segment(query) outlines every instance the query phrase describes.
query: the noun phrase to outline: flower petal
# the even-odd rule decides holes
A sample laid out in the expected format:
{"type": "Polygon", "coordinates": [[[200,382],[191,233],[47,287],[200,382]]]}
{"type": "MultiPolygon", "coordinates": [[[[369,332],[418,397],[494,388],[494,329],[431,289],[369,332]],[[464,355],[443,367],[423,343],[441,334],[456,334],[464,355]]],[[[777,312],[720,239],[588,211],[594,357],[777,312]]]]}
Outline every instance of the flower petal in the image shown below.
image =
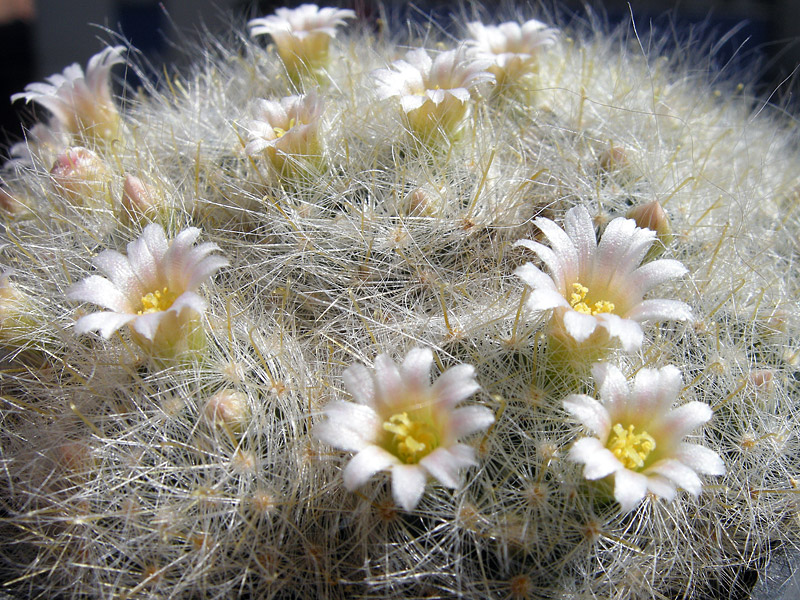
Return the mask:
{"type": "Polygon", "coordinates": [[[472,405],[455,409],[450,416],[449,431],[453,439],[458,439],[486,429],[495,422],[495,418],[494,413],[488,407],[472,405]]]}
{"type": "Polygon", "coordinates": [[[345,468],[343,474],[343,479],[345,487],[351,491],[361,486],[372,477],[375,473],[393,466],[399,466],[399,460],[381,447],[374,445],[368,445],[356,454],[350,461],[345,468]]]}
{"type": "Polygon", "coordinates": [[[578,342],[582,342],[589,338],[596,328],[598,324],[598,319],[594,316],[586,314],[571,309],[565,311],[563,317],[564,326],[568,334],[578,342]]]}
{"type": "Polygon", "coordinates": [[[392,491],[394,499],[404,510],[409,511],[414,509],[418,503],[423,493],[427,479],[427,473],[423,468],[418,465],[395,465],[392,469],[392,491]]]}
{"type": "Polygon", "coordinates": [[[317,425],[314,430],[315,436],[322,441],[341,450],[352,451],[360,451],[367,445],[375,442],[381,425],[380,420],[374,411],[367,406],[350,402],[334,401],[327,405],[324,410],[327,420],[317,425]]]}
{"type": "Polygon", "coordinates": [[[404,381],[419,389],[425,389],[430,383],[430,372],[433,361],[433,352],[428,348],[412,348],[407,354],[400,368],[404,381]]]}
{"type": "Polygon", "coordinates": [[[647,477],[643,474],[634,472],[624,468],[617,471],[615,475],[615,484],[614,495],[623,512],[630,512],[641,502],[647,491],[647,477]]]}
{"type": "Polygon", "coordinates": [[[695,471],[703,474],[720,476],[725,474],[725,465],[722,459],[717,453],[710,449],[700,445],[691,443],[681,443],[678,449],[674,454],[674,457],[695,471]]]}
{"type": "Polygon", "coordinates": [[[658,433],[651,432],[658,438],[664,438],[677,441],[676,442],[711,419],[713,413],[709,405],[698,401],[693,401],[678,407],[669,412],[664,418],[650,425],[654,432],[657,428],[658,433]]]}
{"type": "Polygon", "coordinates": [[[596,480],[624,468],[622,464],[611,451],[606,448],[597,438],[589,437],[585,437],[576,441],[570,449],[567,456],[570,460],[584,464],[584,477],[590,480],[596,480]]]}
{"type": "Polygon", "coordinates": [[[354,364],[345,370],[342,377],[346,388],[350,394],[358,403],[370,406],[373,406],[375,392],[373,378],[369,370],[363,364],[354,364]]]}
{"type": "Polygon", "coordinates": [[[456,456],[443,447],[439,447],[419,461],[419,465],[423,467],[437,480],[443,485],[450,488],[456,488],[460,486],[459,475],[459,470],[463,467],[469,466],[475,464],[474,460],[470,462],[465,463],[462,457],[456,456]]]}
{"type": "Polygon", "coordinates": [[[655,463],[648,468],[645,472],[658,474],[667,478],[691,494],[695,496],[699,495],[702,489],[702,483],[696,472],[691,468],[678,460],[672,459],[664,459],[655,463]]]}
{"type": "Polygon", "coordinates": [[[676,487],[670,480],[660,475],[654,474],[649,474],[647,477],[647,490],[669,502],[673,500],[676,495],[676,487]]]}
{"type": "Polygon", "coordinates": [[[108,280],[102,277],[96,275],[92,275],[74,284],[68,291],[66,295],[68,299],[73,300],[90,302],[97,305],[119,313],[134,313],[134,308],[128,298],[116,287],[108,280]]]}
{"type": "Polygon", "coordinates": [[[474,378],[474,369],[471,365],[461,364],[452,367],[446,370],[436,381],[432,387],[432,392],[437,402],[446,407],[453,407],[480,389],[480,386],[474,378]]]}
{"type": "Polygon", "coordinates": [[[624,315],[626,319],[631,319],[639,322],[668,320],[673,321],[693,321],[693,316],[690,307],[685,303],[677,300],[655,299],[645,300],[634,307],[624,315]]]}
{"type": "Polygon", "coordinates": [[[564,409],[583,425],[603,443],[605,443],[608,437],[612,425],[609,414],[605,407],[599,402],[593,398],[587,395],[572,394],[563,401],[564,409]]]}
{"type": "Polygon", "coordinates": [[[589,272],[593,265],[594,255],[597,245],[595,230],[587,209],[583,206],[579,205],[568,210],[565,216],[564,223],[565,232],[573,242],[577,255],[578,263],[578,273],[585,273],[589,272]]]}
{"type": "Polygon", "coordinates": [[[103,338],[108,339],[116,331],[128,323],[136,318],[136,315],[113,312],[100,312],[90,314],[80,318],[76,323],[74,329],[75,333],[79,335],[92,331],[97,331],[103,338]]]}

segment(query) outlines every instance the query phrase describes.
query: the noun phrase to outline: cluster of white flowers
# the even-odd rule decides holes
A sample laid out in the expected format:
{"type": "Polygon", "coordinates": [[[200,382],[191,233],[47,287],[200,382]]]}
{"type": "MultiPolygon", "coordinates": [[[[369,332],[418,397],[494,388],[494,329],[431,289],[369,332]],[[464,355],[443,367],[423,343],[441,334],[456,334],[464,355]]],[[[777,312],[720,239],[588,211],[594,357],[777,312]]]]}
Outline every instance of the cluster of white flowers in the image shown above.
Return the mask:
{"type": "Polygon", "coordinates": [[[85,72],[76,64],[12,97],[38,103],[53,115],[33,127],[2,168],[0,254],[0,486],[3,496],[1,571],[14,570],[8,588],[22,597],[115,598],[457,597],[461,598],[614,597],[706,597],[728,586],[742,592],[738,572],[765,564],[772,548],[794,544],[799,531],[796,456],[800,452],[798,282],[792,259],[800,223],[795,176],[800,164],[792,129],[750,112],[751,98],[719,93],[678,66],[637,56],[597,32],[571,31],[568,36],[538,20],[462,24],[465,39],[444,41],[416,29],[407,44],[364,26],[343,34],[356,12],[307,4],[249,21],[235,48],[219,42],[185,75],[170,75],[163,90],[143,79],[144,90],[120,103],[112,96],[111,67],[126,61],[123,46],[108,47],[90,60],[85,72]]]}

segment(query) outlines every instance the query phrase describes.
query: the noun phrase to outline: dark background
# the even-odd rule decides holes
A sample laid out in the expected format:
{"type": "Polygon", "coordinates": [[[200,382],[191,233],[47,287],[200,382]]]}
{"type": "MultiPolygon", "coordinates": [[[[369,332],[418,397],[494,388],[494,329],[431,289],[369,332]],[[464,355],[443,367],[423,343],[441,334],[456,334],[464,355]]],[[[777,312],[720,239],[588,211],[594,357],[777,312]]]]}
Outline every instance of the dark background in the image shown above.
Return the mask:
{"type": "MultiPolygon", "coordinates": [[[[291,0],[287,2],[230,0],[0,0],[0,154],[7,142],[21,139],[22,123],[32,122],[31,110],[21,102],[11,105],[8,98],[13,93],[22,91],[26,84],[60,71],[71,62],[79,62],[83,67],[89,58],[114,37],[108,32],[121,33],[153,64],[179,64],[187,58],[177,49],[203,29],[223,33],[230,30],[231,21],[241,24],[245,19],[270,14],[278,6],[300,4],[291,0]]],[[[684,2],[668,2],[661,0],[550,1],[543,10],[501,0],[500,5],[493,1],[482,13],[486,22],[508,19],[518,5],[522,14],[540,16],[555,12],[570,18],[584,19],[589,11],[611,25],[635,21],[638,33],[645,38],[652,27],[678,40],[706,38],[712,41],[704,52],[714,51],[714,64],[747,81],[759,81],[759,92],[764,98],[773,92],[772,101],[796,113],[800,105],[796,98],[800,89],[792,75],[800,59],[800,0],[696,0],[684,2]]],[[[452,22],[452,13],[467,14],[468,9],[454,8],[454,2],[423,0],[411,7],[407,2],[383,2],[383,10],[395,20],[422,23],[428,13],[445,25],[452,22]]],[[[354,8],[361,18],[374,23],[381,13],[377,0],[334,0],[327,4],[354,8]]],[[[136,86],[135,75],[129,72],[128,83],[136,86]]]]}

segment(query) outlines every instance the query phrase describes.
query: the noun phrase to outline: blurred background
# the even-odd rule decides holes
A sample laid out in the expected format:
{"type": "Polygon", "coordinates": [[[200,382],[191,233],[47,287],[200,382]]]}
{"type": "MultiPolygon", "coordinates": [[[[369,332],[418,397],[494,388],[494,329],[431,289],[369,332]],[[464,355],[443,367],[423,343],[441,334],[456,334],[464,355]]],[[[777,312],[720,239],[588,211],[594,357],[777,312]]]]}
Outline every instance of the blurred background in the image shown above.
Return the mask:
{"type": "MultiPolygon", "coordinates": [[[[9,95],[22,91],[25,85],[61,71],[70,63],[77,62],[84,66],[88,58],[114,39],[110,32],[124,36],[154,65],[178,65],[186,59],[179,50],[185,40],[195,38],[201,29],[224,33],[230,30],[231,22],[241,24],[248,18],[270,14],[278,6],[300,4],[291,0],[287,2],[233,0],[0,0],[0,154],[7,143],[21,139],[22,123],[31,124],[31,108],[20,101],[11,106],[9,95]]],[[[646,35],[651,27],[670,32],[680,40],[699,31],[705,32],[718,42],[714,48],[714,61],[718,66],[734,65],[748,81],[759,80],[761,95],[768,95],[774,91],[773,100],[794,110],[798,107],[793,91],[798,89],[793,74],[800,60],[800,0],[694,0],[683,2],[668,2],[664,0],[591,0],[584,2],[570,0],[550,1],[553,11],[585,16],[587,7],[613,24],[635,21],[640,35],[646,35]]],[[[393,3],[389,0],[382,4],[396,18],[424,21],[424,14],[448,17],[455,3],[434,0],[393,3]]],[[[374,22],[380,15],[378,0],[333,0],[327,4],[354,8],[361,18],[374,22]]],[[[540,15],[541,11],[527,10],[519,3],[523,14],[540,15]]],[[[127,83],[135,85],[134,75],[130,72],[127,83]]]]}

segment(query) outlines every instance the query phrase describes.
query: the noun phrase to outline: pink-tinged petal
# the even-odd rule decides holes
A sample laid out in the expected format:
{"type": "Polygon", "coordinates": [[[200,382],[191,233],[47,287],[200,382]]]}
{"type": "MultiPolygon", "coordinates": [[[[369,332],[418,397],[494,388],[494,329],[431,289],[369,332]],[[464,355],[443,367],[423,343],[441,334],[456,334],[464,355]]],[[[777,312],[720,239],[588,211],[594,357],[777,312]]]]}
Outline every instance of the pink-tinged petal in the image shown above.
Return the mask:
{"type": "Polygon", "coordinates": [[[405,385],[401,378],[399,370],[397,366],[387,353],[377,356],[374,362],[375,378],[375,400],[377,404],[382,407],[390,407],[396,404],[396,400],[404,395],[405,385]]]}
{"type": "Polygon", "coordinates": [[[167,313],[163,311],[156,312],[140,315],[132,322],[132,328],[139,334],[146,339],[152,342],[155,339],[156,333],[161,322],[167,313]]]}
{"type": "Polygon", "coordinates": [[[189,280],[186,286],[186,290],[195,290],[219,270],[224,267],[229,266],[229,262],[226,258],[219,256],[214,256],[206,258],[193,269],[189,280]]]}
{"type": "Polygon", "coordinates": [[[630,404],[643,414],[648,414],[659,418],[670,409],[678,397],[683,386],[682,376],[679,369],[671,364],[660,369],[642,369],[636,374],[633,384],[630,399],[630,404]]]}
{"type": "Polygon", "coordinates": [[[553,289],[537,289],[529,294],[525,304],[526,308],[532,312],[539,312],[559,307],[570,308],[569,304],[566,300],[560,293],[553,289]]]}
{"type": "Polygon", "coordinates": [[[459,475],[459,471],[462,466],[462,461],[452,455],[446,448],[440,447],[435,450],[423,458],[418,464],[443,485],[450,488],[456,488],[460,486],[459,475]]]}
{"type": "Polygon", "coordinates": [[[108,280],[102,277],[96,275],[92,275],[73,285],[66,294],[67,298],[71,300],[91,302],[92,303],[119,313],[129,313],[134,312],[134,308],[128,298],[116,287],[108,280]]]}
{"type": "Polygon", "coordinates": [[[159,263],[151,251],[143,236],[127,244],[127,256],[133,270],[136,274],[140,282],[143,289],[151,291],[159,288],[163,286],[160,276],[159,269],[159,263]]]}
{"type": "Polygon", "coordinates": [[[589,437],[584,437],[575,442],[569,451],[567,457],[572,461],[584,464],[584,477],[590,480],[594,480],[599,479],[619,470],[624,468],[622,464],[611,451],[606,448],[597,438],[589,437]]]}
{"type": "Polygon", "coordinates": [[[592,368],[592,372],[600,398],[608,411],[611,419],[615,423],[619,421],[620,413],[626,410],[629,391],[627,380],[618,367],[609,363],[597,363],[592,368]]]}
{"type": "Polygon", "coordinates": [[[586,208],[582,205],[571,208],[565,215],[564,224],[565,231],[573,243],[577,253],[578,265],[578,273],[588,273],[592,267],[595,252],[597,245],[595,230],[592,221],[586,208]]]}
{"type": "Polygon", "coordinates": [[[647,477],[643,474],[634,472],[627,469],[621,469],[615,473],[615,484],[614,495],[623,512],[629,512],[636,508],[643,499],[647,491],[647,477]]]}
{"type": "Polygon", "coordinates": [[[693,316],[690,308],[686,303],[674,300],[654,299],[643,301],[628,312],[625,317],[639,322],[650,321],[660,321],[664,320],[675,321],[693,321],[693,316]]]}
{"type": "Polygon", "coordinates": [[[463,364],[454,366],[445,371],[436,381],[432,387],[432,392],[437,402],[441,405],[449,408],[453,407],[479,390],[480,386],[474,378],[474,368],[470,365],[463,364]]]}
{"type": "Polygon", "coordinates": [[[122,327],[135,319],[137,315],[112,312],[102,312],[98,313],[93,313],[80,318],[76,323],[74,329],[75,333],[79,335],[92,331],[97,331],[103,338],[109,339],[111,335],[122,327]]]}
{"type": "MultiPolygon", "coordinates": [[[[539,217],[534,220],[538,228],[543,232],[550,242],[551,247],[558,260],[562,266],[564,280],[568,282],[578,281],[582,274],[579,270],[579,262],[578,253],[573,242],[566,233],[554,222],[547,218],[539,217]]],[[[540,258],[545,259],[540,253],[540,258]]]]}
{"type": "Polygon", "coordinates": [[[111,282],[118,288],[121,293],[132,301],[141,298],[145,293],[142,289],[138,278],[132,268],[127,258],[118,252],[111,250],[105,250],[97,255],[92,261],[95,267],[106,275],[111,282]]]}
{"type": "Polygon", "coordinates": [[[327,405],[324,410],[327,420],[317,425],[314,429],[315,436],[322,441],[341,450],[352,451],[360,451],[366,446],[375,442],[378,436],[381,426],[380,420],[376,414],[370,407],[350,402],[335,401],[327,405]]]}
{"type": "Polygon", "coordinates": [[[703,474],[720,476],[725,474],[725,465],[722,459],[717,453],[710,449],[700,445],[689,443],[681,443],[674,455],[675,458],[697,472],[703,474]]]}
{"type": "Polygon", "coordinates": [[[632,288],[637,290],[639,294],[643,295],[662,283],[683,276],[689,271],[682,263],[676,260],[668,259],[662,259],[649,262],[633,271],[629,278],[629,284],[632,288]]]}
{"type": "Polygon", "coordinates": [[[648,473],[654,473],[667,478],[686,491],[695,496],[699,495],[702,489],[702,483],[695,471],[678,460],[670,459],[665,459],[657,462],[650,466],[646,471],[648,473]]]}
{"type": "Polygon", "coordinates": [[[589,338],[598,325],[598,321],[596,317],[573,310],[567,310],[564,314],[563,319],[564,325],[567,332],[570,336],[578,342],[582,342],[589,338]]]}
{"type": "MultiPolygon", "coordinates": [[[[157,224],[149,224],[142,232],[140,239],[144,240],[151,254],[156,261],[161,262],[163,259],[169,247],[169,245],[166,239],[163,228],[157,224]]],[[[189,228],[183,232],[172,242],[178,241],[187,231],[192,236],[194,228],[189,228]]]]}
{"type": "Polygon", "coordinates": [[[372,375],[368,369],[362,364],[355,364],[345,370],[342,377],[347,390],[356,402],[369,406],[373,406],[375,396],[374,383],[372,375]]]}
{"type": "Polygon", "coordinates": [[[566,267],[562,260],[562,258],[551,249],[537,242],[524,239],[520,239],[513,246],[521,246],[527,248],[532,251],[544,262],[548,269],[553,282],[556,289],[563,292],[566,290],[566,278],[565,271],[566,267]]]}
{"type": "Polygon", "coordinates": [[[711,419],[713,412],[709,405],[698,401],[694,401],[683,405],[671,411],[659,421],[651,423],[651,429],[659,431],[657,439],[662,438],[666,440],[681,440],[684,436],[698,428],[711,419]]]}
{"type": "Polygon", "coordinates": [[[431,70],[433,62],[425,49],[422,48],[419,48],[408,51],[405,56],[407,64],[409,64],[421,73],[429,73],[431,70]]]}
{"type": "Polygon", "coordinates": [[[600,313],[595,317],[598,321],[599,325],[606,329],[610,337],[618,339],[624,351],[628,352],[632,352],[641,347],[643,340],[643,332],[639,323],[633,320],[619,317],[618,315],[610,313],[600,313]]]}
{"type": "Polygon", "coordinates": [[[621,217],[610,221],[599,242],[595,256],[594,275],[592,283],[587,283],[591,290],[592,285],[600,286],[606,289],[616,286],[623,282],[627,277],[640,263],[655,238],[655,233],[649,230],[637,228],[635,221],[621,217]]]}
{"type": "Polygon", "coordinates": [[[202,315],[207,307],[206,301],[194,292],[183,292],[173,303],[168,310],[180,314],[185,310],[191,310],[195,312],[199,315],[202,315]]]}
{"type": "Polygon", "coordinates": [[[401,365],[400,370],[403,378],[410,386],[421,390],[428,387],[430,380],[430,372],[433,362],[433,352],[428,348],[414,348],[409,351],[401,365]]]}
{"type": "Polygon", "coordinates": [[[455,409],[451,414],[449,428],[449,432],[453,439],[458,439],[486,429],[495,422],[494,413],[487,407],[473,405],[455,409]]]}
{"type": "Polygon", "coordinates": [[[672,501],[676,495],[676,486],[669,480],[662,476],[654,474],[649,474],[647,477],[647,490],[652,493],[662,498],[668,502],[672,501]]]}
{"type": "Polygon", "coordinates": [[[603,443],[607,440],[612,425],[608,412],[604,406],[593,398],[587,395],[582,395],[572,394],[563,401],[564,409],[573,417],[583,425],[603,443]]]}
{"type": "Polygon", "coordinates": [[[348,490],[352,491],[367,482],[375,473],[393,466],[399,466],[399,460],[381,447],[374,445],[368,445],[356,454],[350,461],[345,468],[343,474],[344,485],[348,490]]]}
{"type": "Polygon", "coordinates": [[[418,503],[423,493],[427,479],[427,471],[418,465],[395,465],[392,469],[392,490],[394,499],[404,510],[409,511],[414,509],[418,503]]]}

